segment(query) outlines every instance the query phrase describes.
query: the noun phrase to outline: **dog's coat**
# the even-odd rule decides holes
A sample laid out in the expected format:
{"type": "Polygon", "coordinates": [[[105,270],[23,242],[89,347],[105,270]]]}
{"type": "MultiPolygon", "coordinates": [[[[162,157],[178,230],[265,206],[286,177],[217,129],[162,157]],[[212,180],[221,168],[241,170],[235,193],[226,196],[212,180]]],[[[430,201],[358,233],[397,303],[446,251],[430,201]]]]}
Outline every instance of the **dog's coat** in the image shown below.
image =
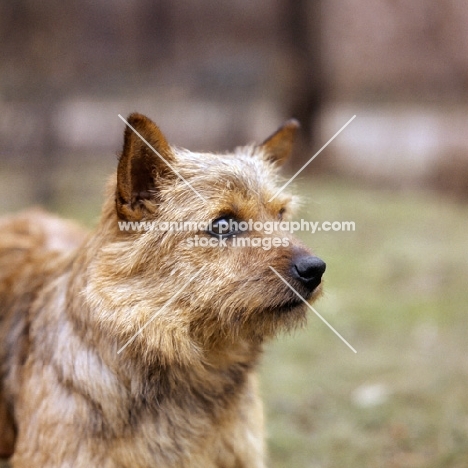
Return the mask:
{"type": "MultiPolygon", "coordinates": [[[[190,248],[187,238],[194,233],[164,231],[120,232],[118,221],[248,220],[277,220],[287,215],[292,198],[282,193],[269,202],[277,187],[276,168],[289,157],[297,123],[289,121],[261,145],[238,148],[234,153],[222,155],[193,153],[171,147],[155,124],[141,114],[130,115],[127,129],[116,175],[109,184],[101,220],[95,232],[87,234],[71,224],[37,210],[0,220],[0,450],[3,455],[13,454],[11,461],[13,468],[151,468],[257,468],[264,467],[263,416],[254,373],[264,339],[305,322],[305,310],[301,301],[269,268],[273,267],[304,297],[313,300],[321,293],[320,281],[325,265],[288,233],[276,233],[289,241],[275,249],[221,247],[217,248],[190,248]],[[135,130],[154,148],[149,148],[135,130]]],[[[213,236],[217,233],[199,231],[198,236],[213,236]]]]}

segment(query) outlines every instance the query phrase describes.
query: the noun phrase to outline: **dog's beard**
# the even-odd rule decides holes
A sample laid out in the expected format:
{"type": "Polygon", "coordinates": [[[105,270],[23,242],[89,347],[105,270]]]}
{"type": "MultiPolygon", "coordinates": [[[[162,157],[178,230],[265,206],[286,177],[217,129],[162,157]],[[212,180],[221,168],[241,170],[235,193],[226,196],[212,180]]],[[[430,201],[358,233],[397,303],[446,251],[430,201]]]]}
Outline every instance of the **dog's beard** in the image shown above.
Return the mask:
{"type": "Polygon", "coordinates": [[[268,304],[260,307],[248,308],[239,307],[229,315],[225,323],[226,328],[233,337],[244,338],[255,341],[262,341],[265,339],[273,337],[282,332],[287,332],[304,326],[306,322],[307,311],[307,307],[299,298],[293,297],[274,305],[268,304]]]}

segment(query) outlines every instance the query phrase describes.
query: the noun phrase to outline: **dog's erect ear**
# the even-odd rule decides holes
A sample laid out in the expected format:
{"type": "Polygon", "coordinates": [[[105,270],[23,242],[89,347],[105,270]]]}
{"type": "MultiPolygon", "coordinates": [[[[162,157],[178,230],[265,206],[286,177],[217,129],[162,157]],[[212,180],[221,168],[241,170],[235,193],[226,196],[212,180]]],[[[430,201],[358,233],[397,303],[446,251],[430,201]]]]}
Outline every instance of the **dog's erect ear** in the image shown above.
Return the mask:
{"type": "Polygon", "coordinates": [[[172,172],[168,164],[172,164],[174,160],[173,152],[159,128],[148,117],[134,112],[127,119],[128,125],[125,130],[123,150],[119,160],[117,172],[116,203],[117,214],[120,218],[134,220],[142,219],[155,198],[157,191],[156,181],[169,176],[172,172]]]}
{"type": "Polygon", "coordinates": [[[265,159],[270,162],[280,165],[284,164],[291,154],[296,133],[300,126],[299,122],[294,119],[290,119],[283,124],[278,130],[269,137],[259,146],[261,149],[265,159]]]}

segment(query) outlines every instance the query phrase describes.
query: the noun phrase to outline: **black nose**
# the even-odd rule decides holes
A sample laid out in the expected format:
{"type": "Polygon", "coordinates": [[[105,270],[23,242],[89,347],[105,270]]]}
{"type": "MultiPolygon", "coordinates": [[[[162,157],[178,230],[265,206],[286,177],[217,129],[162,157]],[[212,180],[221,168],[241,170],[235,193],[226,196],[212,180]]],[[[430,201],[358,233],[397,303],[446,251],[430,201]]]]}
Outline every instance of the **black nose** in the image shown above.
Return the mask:
{"type": "Polygon", "coordinates": [[[315,289],[321,282],[322,276],[326,268],[326,264],[320,258],[308,255],[304,255],[295,258],[293,261],[292,270],[292,276],[300,281],[311,291],[315,289]]]}

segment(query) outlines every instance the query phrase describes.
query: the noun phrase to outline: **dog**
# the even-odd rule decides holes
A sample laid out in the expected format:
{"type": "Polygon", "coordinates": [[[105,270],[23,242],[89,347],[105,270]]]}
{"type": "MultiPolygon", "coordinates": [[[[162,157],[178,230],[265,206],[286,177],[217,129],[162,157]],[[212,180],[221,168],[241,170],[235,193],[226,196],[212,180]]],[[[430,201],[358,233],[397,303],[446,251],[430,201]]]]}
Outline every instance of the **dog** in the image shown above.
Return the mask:
{"type": "Polygon", "coordinates": [[[301,298],[313,303],[321,294],[325,264],[283,228],[275,228],[273,234],[278,241],[269,249],[264,244],[235,246],[236,239],[264,239],[268,236],[259,230],[239,229],[240,224],[268,222],[275,226],[290,218],[294,198],[278,190],[278,168],[289,158],[299,123],[290,119],[260,145],[245,146],[226,154],[196,153],[170,146],[162,132],[148,117],[135,113],[128,117],[117,171],[108,184],[100,222],[92,233],[37,209],[1,219],[0,228],[0,453],[11,458],[12,468],[150,468],[259,468],[265,466],[262,405],[257,390],[256,370],[265,340],[306,323],[306,307],[301,298]],[[206,226],[192,230],[147,228],[148,224],[177,223],[196,220],[206,226]]]}

